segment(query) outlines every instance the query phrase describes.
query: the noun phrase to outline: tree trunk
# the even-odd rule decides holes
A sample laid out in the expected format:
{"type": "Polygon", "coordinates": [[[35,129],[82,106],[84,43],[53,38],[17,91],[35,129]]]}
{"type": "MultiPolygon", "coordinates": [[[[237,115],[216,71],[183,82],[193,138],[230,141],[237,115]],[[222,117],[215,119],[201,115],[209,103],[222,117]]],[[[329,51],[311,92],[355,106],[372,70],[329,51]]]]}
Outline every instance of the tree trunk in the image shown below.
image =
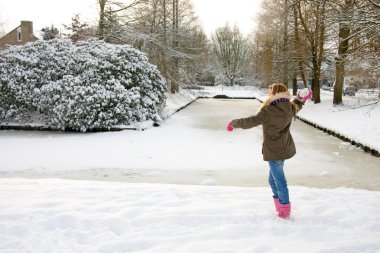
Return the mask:
{"type": "Polygon", "coordinates": [[[320,95],[320,67],[316,59],[313,59],[313,77],[312,84],[313,100],[315,104],[316,104],[321,102],[320,95]]]}
{"type": "MultiPolygon", "coordinates": [[[[172,47],[173,45],[174,50],[178,50],[179,43],[178,42],[178,0],[172,0],[172,23],[173,43],[172,47]]],[[[179,91],[179,86],[178,82],[179,76],[179,63],[178,58],[175,54],[173,61],[173,78],[171,87],[171,91],[173,94],[179,91]]]]}
{"type": "Polygon", "coordinates": [[[166,3],[166,0],[163,0],[162,4],[163,12],[163,40],[164,44],[162,49],[162,57],[163,73],[162,73],[166,80],[167,86],[167,90],[171,92],[171,80],[169,79],[167,65],[167,57],[166,53],[167,47],[167,28],[166,24],[167,20],[166,3]]]}
{"type": "Polygon", "coordinates": [[[296,76],[292,78],[292,85],[293,95],[296,96],[297,94],[297,87],[298,89],[297,84],[297,78],[296,76]]]}
{"type": "Polygon", "coordinates": [[[265,85],[268,86],[272,84],[272,77],[271,79],[272,73],[272,66],[273,62],[272,57],[271,45],[268,39],[265,43],[264,47],[263,57],[264,69],[265,85]]]}
{"type": "MultiPolygon", "coordinates": [[[[297,61],[300,75],[304,85],[304,87],[307,87],[307,83],[305,73],[304,66],[303,66],[301,45],[299,33],[298,18],[298,12],[296,7],[294,3],[293,7],[294,27],[295,25],[294,31],[295,35],[294,37],[296,49],[297,61]]],[[[296,84],[295,89],[296,94],[297,92],[298,86],[296,84]]]]}
{"type": "Polygon", "coordinates": [[[100,9],[99,15],[98,32],[98,38],[100,39],[104,39],[105,20],[105,8],[107,1],[108,0],[98,0],[99,5],[100,9]]]}
{"type": "MultiPolygon", "coordinates": [[[[345,71],[345,61],[347,57],[349,42],[350,31],[350,27],[348,24],[340,23],[339,26],[339,37],[338,56],[336,59],[336,79],[334,89],[334,93],[333,104],[336,105],[342,104],[342,97],[344,81],[345,71]]],[[[352,0],[345,0],[346,10],[350,10],[348,9],[352,7],[352,0]]]]}
{"type": "Polygon", "coordinates": [[[317,27],[316,25],[317,43],[318,47],[316,51],[318,56],[317,59],[317,65],[316,76],[318,76],[317,82],[316,85],[316,91],[315,96],[314,103],[319,103],[321,102],[320,93],[320,87],[321,79],[320,81],[321,73],[321,69],[324,56],[325,31],[326,28],[325,23],[325,18],[326,6],[325,8],[326,1],[322,1],[320,11],[318,16],[317,14],[317,27]]]}
{"type": "MultiPolygon", "coordinates": [[[[284,55],[288,53],[289,51],[289,46],[288,48],[289,40],[288,31],[288,27],[289,19],[288,21],[289,15],[288,0],[285,0],[284,5],[284,24],[283,33],[284,38],[283,43],[283,52],[282,52],[284,55]]],[[[285,68],[283,79],[283,83],[288,87],[289,77],[289,68],[288,64],[285,64],[284,68],[285,68]]]]}
{"type": "Polygon", "coordinates": [[[230,78],[230,86],[234,86],[235,82],[235,77],[231,77],[233,78],[230,78]]]}
{"type": "Polygon", "coordinates": [[[345,65],[342,59],[343,58],[338,57],[336,60],[336,74],[334,90],[333,104],[336,105],[342,104],[343,87],[344,81],[345,65]]]}

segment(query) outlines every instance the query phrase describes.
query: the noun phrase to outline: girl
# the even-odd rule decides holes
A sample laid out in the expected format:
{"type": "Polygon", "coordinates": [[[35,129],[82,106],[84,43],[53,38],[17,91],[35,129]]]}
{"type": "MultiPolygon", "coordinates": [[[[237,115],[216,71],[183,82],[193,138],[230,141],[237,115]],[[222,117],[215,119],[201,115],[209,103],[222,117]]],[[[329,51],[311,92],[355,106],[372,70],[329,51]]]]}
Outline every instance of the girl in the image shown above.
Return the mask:
{"type": "Polygon", "coordinates": [[[289,200],[289,196],[287,184],[283,168],[284,164],[284,160],[291,158],[296,154],[296,149],[291,135],[289,130],[293,118],[302,107],[307,99],[311,98],[312,94],[307,88],[299,92],[297,98],[290,102],[291,97],[286,86],[281,83],[274,83],[269,88],[269,95],[264,101],[256,116],[233,120],[228,123],[227,130],[231,131],[235,128],[249,129],[263,124],[263,135],[264,139],[263,143],[262,152],[264,161],[268,161],[270,169],[269,178],[269,183],[273,192],[273,197],[276,209],[280,218],[285,218],[289,217],[291,210],[291,204],[289,200]]]}

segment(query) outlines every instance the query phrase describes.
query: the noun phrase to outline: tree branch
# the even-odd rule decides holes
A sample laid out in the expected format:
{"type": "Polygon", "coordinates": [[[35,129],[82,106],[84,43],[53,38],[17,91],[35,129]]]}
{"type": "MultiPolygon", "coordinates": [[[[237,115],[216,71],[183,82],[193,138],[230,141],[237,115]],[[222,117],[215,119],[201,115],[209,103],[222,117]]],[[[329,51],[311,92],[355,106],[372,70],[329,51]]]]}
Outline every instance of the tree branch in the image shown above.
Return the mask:
{"type": "Polygon", "coordinates": [[[375,3],[373,0],[369,0],[369,2],[371,2],[373,6],[374,6],[378,8],[380,8],[380,4],[379,3],[375,3]]]}

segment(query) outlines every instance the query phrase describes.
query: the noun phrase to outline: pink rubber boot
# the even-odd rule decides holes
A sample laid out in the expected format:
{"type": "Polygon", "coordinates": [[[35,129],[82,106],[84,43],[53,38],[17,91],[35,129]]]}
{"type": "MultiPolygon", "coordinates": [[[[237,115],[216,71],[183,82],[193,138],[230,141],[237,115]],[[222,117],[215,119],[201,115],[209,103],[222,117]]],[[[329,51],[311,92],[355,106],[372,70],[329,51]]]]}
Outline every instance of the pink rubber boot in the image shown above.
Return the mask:
{"type": "Polygon", "coordinates": [[[279,207],[278,216],[282,218],[286,218],[290,216],[291,208],[291,203],[285,204],[280,204],[279,202],[279,207]]]}
{"type": "Polygon", "coordinates": [[[275,206],[277,212],[279,212],[279,206],[280,202],[279,204],[279,198],[273,198],[275,206]]]}

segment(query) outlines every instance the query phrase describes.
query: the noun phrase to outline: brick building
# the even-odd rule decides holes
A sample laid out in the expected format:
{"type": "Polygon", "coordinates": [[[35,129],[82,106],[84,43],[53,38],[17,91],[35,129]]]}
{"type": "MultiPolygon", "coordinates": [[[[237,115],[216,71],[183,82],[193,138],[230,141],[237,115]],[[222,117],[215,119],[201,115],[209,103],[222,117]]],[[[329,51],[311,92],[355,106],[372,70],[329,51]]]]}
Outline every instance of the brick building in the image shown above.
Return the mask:
{"type": "Polygon", "coordinates": [[[0,38],[0,50],[6,47],[6,45],[22,45],[28,43],[26,42],[30,42],[38,40],[38,38],[37,37],[33,35],[33,22],[29,21],[21,21],[21,24],[13,30],[7,34],[0,38]]]}

